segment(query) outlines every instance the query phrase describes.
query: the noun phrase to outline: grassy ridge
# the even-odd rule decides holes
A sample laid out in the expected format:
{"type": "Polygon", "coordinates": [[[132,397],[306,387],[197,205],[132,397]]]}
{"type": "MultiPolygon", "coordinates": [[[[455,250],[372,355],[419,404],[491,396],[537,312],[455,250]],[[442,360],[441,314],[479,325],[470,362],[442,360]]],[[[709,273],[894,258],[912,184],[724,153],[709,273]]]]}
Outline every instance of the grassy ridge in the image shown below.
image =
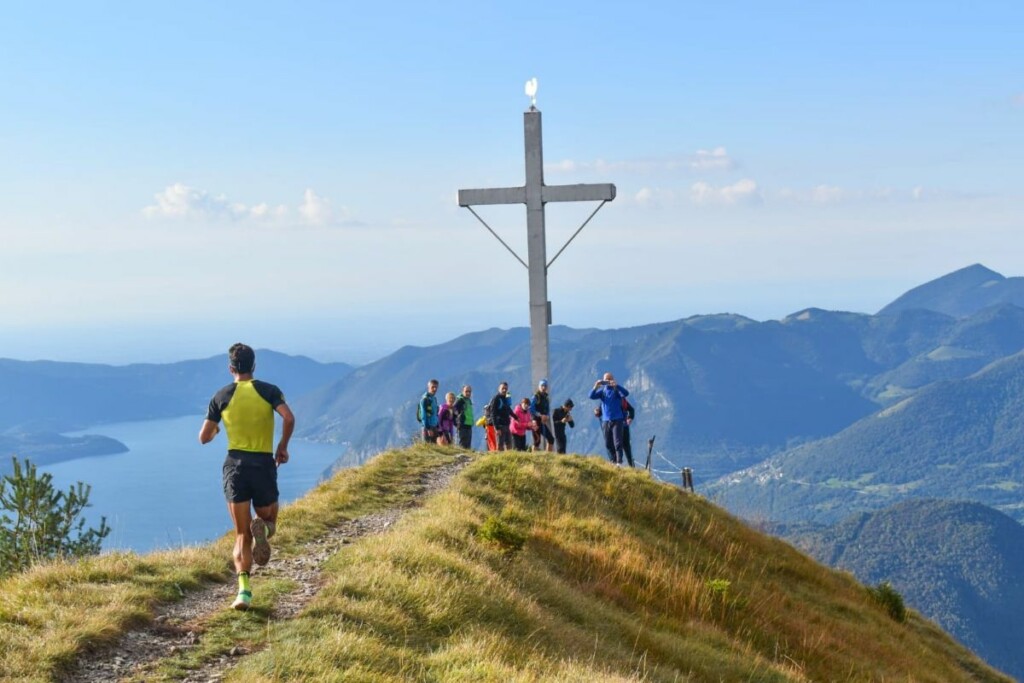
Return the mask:
{"type": "Polygon", "coordinates": [[[894,680],[931,681],[1006,680],[916,614],[905,625],[893,622],[852,577],[822,567],[785,544],[754,531],[702,499],[650,481],[644,474],[614,469],[595,459],[521,454],[483,455],[445,492],[387,534],[358,543],[328,563],[328,583],[301,617],[273,628],[266,647],[229,672],[228,680],[547,680],[756,681],[894,680]]]}
{"type": "MultiPolygon", "coordinates": [[[[140,556],[130,553],[113,553],[72,563],[54,563],[0,580],[0,680],[54,680],[82,652],[113,642],[129,628],[151,621],[157,604],[176,600],[207,582],[228,582],[234,577],[230,559],[233,536],[227,536],[216,543],[140,556]]],[[[342,521],[409,501],[422,473],[454,459],[453,452],[425,446],[407,451],[386,453],[367,466],[342,472],[301,499],[282,509],[280,529],[274,540],[275,552],[285,556],[342,521]]],[[[257,575],[254,613],[247,625],[253,626],[273,608],[275,594],[286,587],[261,584],[257,575]]],[[[209,648],[231,647],[224,632],[240,633],[236,623],[218,631],[216,624],[225,620],[214,618],[204,642],[209,648]]],[[[265,628],[241,629],[242,637],[252,643],[267,635],[265,628]]],[[[224,524],[229,525],[225,510],[224,524]]]]}
{"type": "MultiPolygon", "coordinates": [[[[892,622],[851,577],[821,567],[785,544],[755,532],[706,501],[649,480],[644,473],[614,469],[597,459],[523,454],[480,455],[452,485],[386,533],[357,542],[327,562],[324,588],[296,620],[267,623],[278,594],[289,587],[257,579],[255,608],[245,615],[229,611],[227,603],[203,624],[201,644],[145,673],[146,680],[178,679],[202,659],[238,644],[255,651],[227,673],[228,680],[340,680],[765,681],[885,680],[922,681],[1005,680],[916,614],[905,625],[892,622]]],[[[130,626],[151,619],[154,606],[208,581],[228,581],[229,538],[212,545],[139,557],[131,554],[108,555],[75,564],[53,564],[0,582],[0,679],[54,680],[79,652],[114,639],[130,626]]],[[[362,468],[345,471],[284,510],[274,552],[287,556],[341,520],[400,504],[410,498],[424,472],[454,459],[455,450],[423,446],[384,454],[362,468]]]]}

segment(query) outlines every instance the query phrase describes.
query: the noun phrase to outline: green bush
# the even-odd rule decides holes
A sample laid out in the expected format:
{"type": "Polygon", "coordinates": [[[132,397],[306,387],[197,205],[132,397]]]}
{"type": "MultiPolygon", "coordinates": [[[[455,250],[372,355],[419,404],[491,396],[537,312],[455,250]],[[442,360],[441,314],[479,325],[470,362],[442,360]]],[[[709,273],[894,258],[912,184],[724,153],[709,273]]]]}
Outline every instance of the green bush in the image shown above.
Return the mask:
{"type": "Polygon", "coordinates": [[[477,530],[477,535],[481,540],[498,545],[507,552],[519,551],[525,543],[526,536],[498,516],[490,515],[477,530]]]}
{"type": "Polygon", "coordinates": [[[877,603],[884,608],[891,618],[900,623],[906,622],[907,616],[906,610],[903,599],[900,593],[894,589],[888,581],[880,582],[876,587],[868,587],[868,592],[877,603]]]}
{"type": "Polygon", "coordinates": [[[81,513],[87,506],[91,487],[80,482],[63,492],[54,490],[51,474],[45,473],[40,476],[35,465],[26,460],[23,465],[15,456],[13,460],[13,472],[0,479],[0,576],[24,569],[40,561],[62,557],[76,557],[99,554],[102,540],[111,532],[103,517],[99,529],[92,528],[86,529],[81,513]]]}

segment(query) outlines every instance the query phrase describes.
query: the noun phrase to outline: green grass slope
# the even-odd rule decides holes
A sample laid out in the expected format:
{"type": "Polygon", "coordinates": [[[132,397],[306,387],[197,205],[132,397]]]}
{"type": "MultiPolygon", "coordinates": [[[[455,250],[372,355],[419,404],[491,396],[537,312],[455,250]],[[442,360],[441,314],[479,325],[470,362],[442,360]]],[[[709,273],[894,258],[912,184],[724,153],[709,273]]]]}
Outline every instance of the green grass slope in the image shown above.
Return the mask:
{"type": "Polygon", "coordinates": [[[1003,680],[933,625],[914,615],[905,625],[893,622],[852,577],[824,568],[786,544],[756,532],[706,501],[650,480],[645,474],[614,469],[596,459],[520,454],[482,456],[445,492],[384,536],[369,540],[334,558],[328,583],[302,617],[282,627],[264,651],[245,660],[230,676],[231,680],[648,680],[652,681],[1003,680]]]}
{"type": "MultiPolygon", "coordinates": [[[[478,454],[452,485],[381,535],[360,540],[327,562],[322,590],[298,617],[282,622],[268,621],[273,599],[242,616],[225,609],[202,639],[237,644],[255,652],[226,672],[226,680],[465,681],[1006,681],[938,628],[913,613],[905,624],[893,621],[852,576],[825,568],[785,543],[759,533],[703,499],[649,479],[644,473],[613,468],[599,459],[531,454],[478,454]]],[[[401,502],[400,488],[418,471],[451,461],[457,450],[422,447],[384,454],[362,469],[346,471],[285,511],[282,552],[327,517],[338,518],[372,508],[377,497],[401,502]]],[[[29,578],[1,583],[0,648],[10,652],[4,630],[26,624],[25,613],[11,608],[12,593],[33,586],[42,596],[47,589],[45,568],[29,578]]],[[[30,649],[49,639],[40,631],[35,643],[25,636],[17,644],[30,649]]],[[[161,670],[168,679],[182,677],[181,662],[161,670]]],[[[62,641],[90,645],[64,632],[62,641]]]]}

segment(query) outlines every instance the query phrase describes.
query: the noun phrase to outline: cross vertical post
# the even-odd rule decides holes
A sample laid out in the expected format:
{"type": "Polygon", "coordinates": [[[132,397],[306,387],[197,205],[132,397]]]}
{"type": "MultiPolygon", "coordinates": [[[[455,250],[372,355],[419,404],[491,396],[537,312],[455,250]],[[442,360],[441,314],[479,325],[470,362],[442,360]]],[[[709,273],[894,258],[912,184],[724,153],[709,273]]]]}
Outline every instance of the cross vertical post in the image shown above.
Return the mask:
{"type": "Polygon", "coordinates": [[[547,271],[545,214],[543,196],[543,164],[541,115],[538,110],[524,112],[525,167],[526,173],[525,193],[527,214],[527,235],[529,282],[529,297],[531,340],[530,349],[532,386],[536,387],[540,379],[549,376],[549,326],[551,322],[547,290],[547,271]]]}
{"type": "Polygon", "coordinates": [[[551,308],[547,293],[547,271],[552,262],[546,260],[545,204],[549,202],[582,201],[600,201],[601,203],[558,253],[557,257],[605,203],[615,198],[617,188],[612,184],[587,184],[548,186],[544,185],[541,112],[534,106],[524,113],[525,169],[526,185],[518,187],[458,190],[458,205],[469,209],[492,234],[529,270],[529,301],[531,340],[531,376],[534,387],[543,378],[549,377],[549,343],[548,326],[552,323],[551,308]],[[470,207],[478,205],[511,204],[525,204],[527,211],[527,238],[528,262],[524,262],[470,207]]]}

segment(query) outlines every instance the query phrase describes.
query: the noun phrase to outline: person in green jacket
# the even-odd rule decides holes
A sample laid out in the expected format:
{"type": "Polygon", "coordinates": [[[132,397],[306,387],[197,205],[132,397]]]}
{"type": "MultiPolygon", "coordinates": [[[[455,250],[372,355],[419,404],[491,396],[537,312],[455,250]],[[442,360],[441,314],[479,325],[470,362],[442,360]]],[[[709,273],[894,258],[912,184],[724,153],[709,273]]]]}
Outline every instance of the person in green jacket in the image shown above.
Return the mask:
{"type": "Polygon", "coordinates": [[[462,389],[461,395],[456,399],[454,409],[458,431],[458,436],[459,446],[466,449],[471,449],[472,435],[472,429],[475,423],[472,400],[472,387],[466,384],[462,389]]]}

